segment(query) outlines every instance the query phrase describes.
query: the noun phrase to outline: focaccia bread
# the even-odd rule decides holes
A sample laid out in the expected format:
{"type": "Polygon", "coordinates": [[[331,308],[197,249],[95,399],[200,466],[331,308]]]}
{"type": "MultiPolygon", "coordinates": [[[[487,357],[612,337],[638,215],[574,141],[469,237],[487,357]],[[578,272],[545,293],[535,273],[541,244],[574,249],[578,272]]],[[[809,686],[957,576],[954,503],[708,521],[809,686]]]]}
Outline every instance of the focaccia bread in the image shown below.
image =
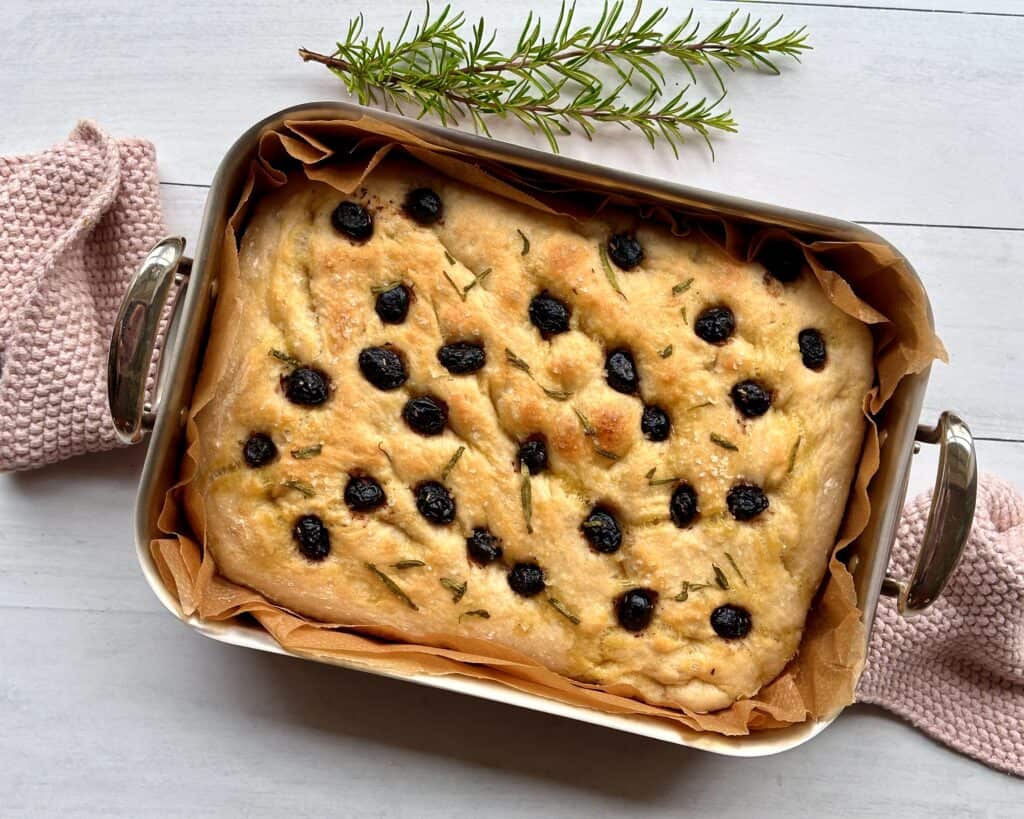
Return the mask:
{"type": "Polygon", "coordinates": [[[696,234],[681,238],[623,208],[580,222],[529,208],[411,163],[388,159],[349,198],[323,183],[295,180],[256,203],[241,244],[239,281],[216,307],[229,313],[226,362],[209,403],[197,414],[198,468],[185,504],[221,575],[302,616],[420,644],[450,646],[472,637],[511,649],[571,678],[661,705],[708,712],[755,693],[792,659],[845,508],[864,433],[863,401],[874,379],[869,329],[831,304],[794,244],[767,245],[760,262],[741,263],[696,234]]]}

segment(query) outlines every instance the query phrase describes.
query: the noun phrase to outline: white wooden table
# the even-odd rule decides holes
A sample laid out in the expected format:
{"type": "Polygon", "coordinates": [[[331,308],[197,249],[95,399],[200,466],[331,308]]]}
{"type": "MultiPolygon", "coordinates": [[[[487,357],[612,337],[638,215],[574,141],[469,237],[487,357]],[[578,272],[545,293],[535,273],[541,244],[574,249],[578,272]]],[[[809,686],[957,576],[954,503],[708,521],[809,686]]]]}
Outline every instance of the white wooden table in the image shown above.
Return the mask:
{"type": "MultiPolygon", "coordinates": [[[[154,600],[136,566],[129,519],[143,452],[139,447],[0,479],[0,815],[192,816],[203,815],[481,816],[708,815],[719,817],[923,816],[938,817],[1021,816],[1023,785],[947,750],[876,709],[854,706],[815,742],[779,757],[737,762],[437,691],[215,644],[179,626],[154,600]]],[[[1024,0],[819,0],[751,6],[751,11],[809,26],[816,50],[783,77],[733,76],[730,102],[743,127],[740,136],[718,142],[716,164],[695,146],[678,160],[622,137],[566,144],[571,155],[762,200],[864,221],[902,248],[924,277],[953,363],[934,372],[925,419],[950,406],[964,411],[978,437],[981,466],[1024,485],[1024,390],[1021,385],[1024,194],[1020,139],[1024,121],[1024,0]]],[[[408,2],[363,7],[353,2],[112,2],[0,0],[0,154],[36,151],[63,137],[79,118],[94,118],[114,134],[147,136],[157,144],[169,227],[194,240],[208,184],[219,159],[235,137],[257,119],[287,105],[342,93],[327,72],[294,57],[297,45],[326,50],[358,10],[394,31],[408,2]]],[[[931,482],[935,455],[923,453],[913,474],[912,492],[931,482]]],[[[468,0],[462,8],[502,23],[504,8],[468,0]]],[[[729,3],[697,2],[708,22],[728,12],[729,3]]],[[[521,132],[506,128],[503,137],[530,142],[521,132]]],[[[533,0],[550,13],[558,4],[533,0]]]]}

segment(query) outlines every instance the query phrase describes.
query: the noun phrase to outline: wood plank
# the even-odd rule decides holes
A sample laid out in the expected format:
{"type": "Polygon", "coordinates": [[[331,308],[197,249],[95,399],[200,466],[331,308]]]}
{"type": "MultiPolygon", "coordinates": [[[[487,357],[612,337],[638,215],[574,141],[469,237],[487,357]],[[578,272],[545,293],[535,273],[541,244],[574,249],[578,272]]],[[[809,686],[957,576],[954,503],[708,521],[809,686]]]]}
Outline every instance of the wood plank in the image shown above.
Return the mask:
{"type": "Polygon", "coordinates": [[[206,187],[186,187],[163,184],[161,188],[161,197],[166,225],[170,234],[185,236],[190,247],[194,246],[198,236],[208,190],[206,187]]]}
{"type": "MultiPolygon", "coordinates": [[[[448,693],[216,644],[176,624],[150,593],[136,565],[130,518],[144,449],[136,448],[75,459],[34,473],[0,476],[0,760],[0,813],[11,816],[337,815],[356,817],[597,816],[819,817],[839,813],[845,816],[1016,817],[1020,812],[1021,784],[946,750],[874,708],[854,707],[812,744],[782,756],[740,763],[448,693]]],[[[750,12],[810,26],[817,51],[784,78],[732,77],[730,101],[744,132],[719,144],[717,165],[695,148],[678,161],[621,136],[569,144],[569,153],[592,161],[798,207],[872,221],[1023,227],[1017,137],[1024,122],[1019,90],[1024,71],[1024,18],[950,13],[1024,11],[1019,0],[801,0],[757,5],[750,12]]],[[[264,114],[302,100],[339,97],[338,85],[328,74],[293,57],[296,45],[327,48],[349,17],[367,7],[351,1],[294,7],[265,0],[178,4],[9,0],[4,4],[0,94],[8,127],[0,136],[0,154],[37,150],[59,139],[82,117],[94,117],[115,134],[139,133],[156,140],[165,181],[206,183],[231,140],[264,114]]],[[[982,435],[1023,438],[1024,392],[1017,378],[1022,338],[1014,316],[1024,233],[901,227],[878,227],[919,266],[954,362],[934,373],[925,416],[958,405],[982,435]]],[[[168,227],[195,240],[206,190],[164,186],[168,227]]],[[[981,467],[1024,485],[1024,443],[980,442],[981,467]]],[[[418,0],[370,9],[369,22],[395,31],[406,10],[423,8],[418,0]]],[[[931,486],[937,452],[928,446],[915,459],[910,492],[931,486]]],[[[484,0],[462,0],[469,17],[506,23],[484,0]]],[[[727,14],[734,1],[702,0],[697,13],[709,22],[727,14]]],[[[593,12],[603,0],[579,0],[579,13],[593,12]]],[[[521,132],[506,128],[497,131],[527,144],[521,132]]],[[[537,0],[550,18],[556,0],[537,0]]]]}
{"type": "MultiPolygon", "coordinates": [[[[751,13],[759,11],[756,7],[764,5],[773,6],[779,5],[797,8],[811,6],[885,10],[895,12],[939,13],[1014,16],[1024,16],[1024,10],[1018,0],[789,0],[779,3],[768,0],[745,0],[745,5],[755,6],[751,13]]],[[[713,0],[725,4],[735,5],[734,0],[713,0]]]]}
{"type": "Polygon", "coordinates": [[[4,814],[15,816],[313,816],[341,814],[347,817],[414,817],[421,819],[606,815],[660,817],[696,816],[813,819],[838,811],[851,819],[898,815],[958,819],[1019,816],[1021,783],[944,749],[875,709],[853,707],[812,743],[781,756],[741,761],[721,758],[578,723],[386,679],[217,644],[179,626],[167,616],[117,613],[6,611],[0,641],[5,670],[0,682],[5,728],[0,734],[4,814]]]}
{"type": "MultiPolygon", "coordinates": [[[[613,128],[597,142],[572,141],[565,152],[577,157],[764,200],[856,219],[1023,227],[1018,204],[1024,197],[1024,176],[1006,172],[1017,162],[1020,106],[1014,107],[1024,70],[1024,19],[944,14],[904,14],[860,8],[769,5],[759,8],[766,16],[785,11],[789,23],[809,25],[816,50],[784,77],[732,76],[729,103],[742,123],[739,137],[718,141],[716,164],[696,145],[677,163],[666,150],[647,151],[638,140],[613,128]]],[[[294,47],[329,48],[356,4],[311,5],[297,15],[277,3],[225,2],[171,15],[154,0],[130,6],[106,0],[83,7],[68,0],[44,6],[19,0],[6,10],[7,47],[0,56],[0,91],[8,121],[18,123],[0,139],[0,151],[34,151],[60,138],[79,117],[94,117],[113,132],[145,134],[158,144],[163,179],[180,182],[208,182],[222,153],[246,127],[272,111],[300,101],[341,96],[339,84],[321,68],[302,64],[294,55],[294,47]],[[59,59],[62,54],[90,55],[89,59],[59,59]]],[[[394,34],[407,9],[421,5],[410,2],[376,6],[370,19],[394,34]]],[[[721,3],[697,2],[698,11],[709,22],[725,13],[721,3]]],[[[496,128],[496,134],[525,143],[532,142],[513,126],[496,128]]],[[[480,0],[463,4],[470,18],[494,9],[480,0]]],[[[601,0],[580,2],[579,14],[595,10],[601,0]]]]}
{"type": "Polygon", "coordinates": [[[1024,351],[1024,329],[1019,318],[1019,299],[1014,295],[1019,289],[1019,272],[1024,264],[1024,233],[893,226],[877,226],[873,228],[900,249],[915,266],[932,301],[936,325],[950,354],[950,365],[934,365],[924,408],[924,420],[932,422],[943,409],[960,409],[978,436],[1024,440],[1024,387],[1009,375],[1019,369],[1024,351]]]}

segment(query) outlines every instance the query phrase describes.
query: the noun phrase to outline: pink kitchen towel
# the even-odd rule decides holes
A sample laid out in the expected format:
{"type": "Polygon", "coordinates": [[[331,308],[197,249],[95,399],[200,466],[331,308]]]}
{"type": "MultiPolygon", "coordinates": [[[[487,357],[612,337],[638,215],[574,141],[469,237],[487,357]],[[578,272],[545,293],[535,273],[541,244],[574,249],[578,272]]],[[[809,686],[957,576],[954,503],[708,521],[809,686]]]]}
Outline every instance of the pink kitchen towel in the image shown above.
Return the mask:
{"type": "Polygon", "coordinates": [[[78,454],[111,448],[117,443],[106,407],[106,355],[115,315],[129,279],[148,250],[164,233],[154,146],[143,139],[113,139],[92,122],[80,122],[65,142],[43,153],[0,158],[0,470],[16,470],[37,467],[78,454]]]}
{"type": "MultiPolygon", "coordinates": [[[[973,527],[960,564],[940,599],[927,611],[906,620],[897,613],[894,600],[883,598],[877,611],[867,662],[857,693],[858,701],[880,705],[905,719],[938,740],[997,769],[1024,776],[1024,499],[1009,483],[988,474],[980,480],[973,527]]],[[[903,579],[911,575],[930,509],[930,493],[916,498],[905,507],[889,569],[903,579]]]]}

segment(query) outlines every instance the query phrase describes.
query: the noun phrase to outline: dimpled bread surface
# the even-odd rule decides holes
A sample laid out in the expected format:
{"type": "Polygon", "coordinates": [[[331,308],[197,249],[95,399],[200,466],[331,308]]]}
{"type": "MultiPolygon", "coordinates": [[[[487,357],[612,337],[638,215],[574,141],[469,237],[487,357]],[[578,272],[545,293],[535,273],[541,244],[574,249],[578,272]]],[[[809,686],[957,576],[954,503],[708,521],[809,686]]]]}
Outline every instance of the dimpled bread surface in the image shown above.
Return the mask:
{"type": "Polygon", "coordinates": [[[676,236],[630,211],[610,209],[584,222],[553,216],[456,181],[417,164],[388,159],[349,197],[321,183],[294,180],[256,203],[241,243],[237,298],[221,299],[217,311],[234,311],[226,366],[211,400],[196,417],[201,449],[188,507],[195,522],[204,509],[206,544],[223,576],[309,618],[430,645],[450,646],[467,636],[507,647],[575,680],[605,686],[654,704],[709,712],[756,693],[793,658],[840,523],[863,440],[863,400],[873,381],[872,344],[867,327],[833,307],[808,269],[783,284],[758,263],[740,263],[702,238],[676,236]],[[396,389],[379,389],[360,371],[359,354],[371,346],[392,350],[402,360],[408,379],[396,389]],[[402,417],[406,401],[429,394],[448,405],[442,433],[423,436],[402,417]],[[571,310],[568,331],[545,337],[530,320],[530,301],[545,290],[571,310]],[[327,399],[314,407],[287,398],[287,381],[300,365],[321,371],[327,378],[327,399]],[[429,521],[417,507],[416,488],[428,480],[443,483],[455,504],[454,519],[448,524],[429,521]],[[455,341],[482,344],[487,361],[476,373],[452,374],[439,362],[438,349],[455,341]],[[596,505],[609,511],[622,534],[615,552],[593,549],[582,525],[596,505]],[[698,315],[716,305],[731,309],[736,330],[723,344],[708,343],[694,331],[698,315]],[[359,242],[337,228],[331,216],[342,201],[356,202],[373,216],[372,236],[359,242]],[[374,309],[377,295],[399,281],[411,290],[408,315],[400,324],[385,324],[374,309]],[[635,395],[609,387],[605,358],[616,349],[631,353],[639,384],[635,395]],[[760,417],[745,417],[730,394],[734,385],[752,378],[766,389],[772,404],[760,417]],[[440,197],[444,214],[433,224],[418,224],[403,205],[410,191],[428,187],[440,197]],[[726,494],[740,483],[762,489],[768,507],[747,521],[731,513],[726,494]],[[346,503],[345,488],[353,476],[374,478],[387,500],[362,512],[346,503]],[[298,546],[295,525],[305,515],[316,515],[330,547],[311,557],[298,546]],[[607,251],[609,237],[621,233],[636,237],[644,258],[631,270],[621,269],[607,251]],[[501,557],[484,565],[469,559],[466,540],[479,527],[500,541],[501,557]],[[828,351],[824,366],[813,370],[803,361],[797,335],[808,327],[819,331],[828,351]],[[530,597],[514,590],[508,574],[520,562],[539,566],[545,587],[530,597]],[[644,404],[664,408],[672,424],[667,440],[649,440],[640,429],[644,404]],[[682,483],[696,492],[698,513],[683,527],[670,517],[670,498],[682,483]],[[527,479],[516,453],[526,440],[544,441],[548,464],[527,479]],[[252,433],[270,436],[277,454],[255,468],[242,455],[252,433]],[[748,617],[738,632],[714,627],[723,606],[748,617]],[[647,610],[623,614],[622,597],[639,588],[647,610]]]}

